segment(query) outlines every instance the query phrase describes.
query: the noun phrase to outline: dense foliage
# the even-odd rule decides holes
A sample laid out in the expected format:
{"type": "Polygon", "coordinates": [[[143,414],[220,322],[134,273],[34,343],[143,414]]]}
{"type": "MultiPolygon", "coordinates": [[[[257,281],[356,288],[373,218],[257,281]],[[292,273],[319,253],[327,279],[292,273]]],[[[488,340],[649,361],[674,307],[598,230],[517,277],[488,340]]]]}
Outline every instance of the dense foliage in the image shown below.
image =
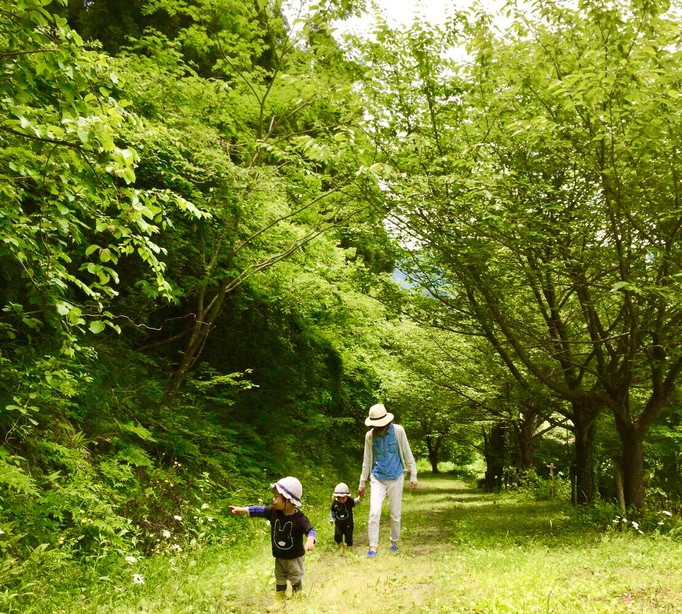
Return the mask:
{"type": "Polygon", "coordinates": [[[679,16],[661,4],[584,2],[572,9],[540,4],[508,12],[504,35],[497,35],[483,8],[455,14],[445,25],[393,30],[382,20],[366,39],[335,35],[333,24],[362,10],[361,3],[331,0],[307,7],[299,21],[279,3],[241,0],[69,1],[5,0],[0,11],[0,107],[0,430],[0,581],[6,589],[1,608],[17,612],[34,591],[25,581],[40,568],[53,578],[70,565],[85,570],[83,582],[127,570],[125,558],[167,554],[210,543],[232,545],[241,539],[224,517],[229,498],[261,499],[274,476],[296,474],[313,500],[341,480],[353,485],[358,472],[366,408],[378,400],[387,402],[407,429],[416,452],[435,473],[446,463],[463,477],[479,476],[490,491],[512,484],[535,488],[547,478],[571,476],[573,502],[593,503],[599,496],[644,515],[647,506],[669,506],[680,498],[680,217],[678,176],[680,99],[679,16]]]}
{"type": "Polygon", "coordinates": [[[282,472],[307,477],[312,488],[322,469],[356,473],[354,442],[360,438],[358,415],[376,395],[377,378],[353,351],[380,310],[354,289],[363,268],[348,221],[372,224],[373,179],[363,152],[351,82],[342,83],[343,64],[323,26],[304,29],[299,40],[292,40],[279,10],[231,2],[218,22],[205,19],[214,6],[198,2],[192,9],[159,2],[130,17],[136,23],[121,40],[95,27],[95,16],[115,3],[93,2],[82,13],[39,0],[3,4],[1,57],[7,78],[3,82],[1,248],[0,392],[3,441],[0,451],[0,547],[7,563],[1,570],[9,598],[37,564],[53,573],[70,560],[85,562],[95,575],[131,556],[235,537],[221,525],[227,493],[262,494],[263,485],[282,472]],[[172,29],[167,21],[179,7],[183,14],[172,29]]]}
{"type": "Polygon", "coordinates": [[[531,7],[509,8],[503,35],[498,35],[488,16],[479,11],[456,15],[445,29],[416,26],[400,34],[383,27],[365,48],[370,74],[365,91],[374,119],[372,135],[394,171],[387,178],[386,211],[411,244],[403,268],[430,295],[421,308],[431,310],[433,326],[474,334],[486,340],[523,396],[536,397],[538,391],[555,400],[555,411],[565,416],[574,431],[578,498],[591,503],[595,493],[595,428],[600,412],[609,411],[622,446],[616,464],[622,475],[624,505],[643,508],[646,476],[643,444],[653,423],[673,409],[682,370],[679,282],[680,269],[679,144],[680,99],[676,92],[680,77],[679,16],[660,3],[581,2],[577,8],[540,2],[531,7]]]}

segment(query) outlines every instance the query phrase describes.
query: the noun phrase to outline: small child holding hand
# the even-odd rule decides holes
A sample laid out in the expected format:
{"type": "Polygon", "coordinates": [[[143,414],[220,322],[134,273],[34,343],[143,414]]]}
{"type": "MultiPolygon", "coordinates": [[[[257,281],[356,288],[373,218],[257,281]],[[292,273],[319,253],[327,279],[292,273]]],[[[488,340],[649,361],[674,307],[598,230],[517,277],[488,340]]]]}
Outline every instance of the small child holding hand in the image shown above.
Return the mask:
{"type": "Polygon", "coordinates": [[[356,498],[352,498],[348,486],[344,483],[340,483],[335,487],[333,495],[334,499],[331,506],[330,515],[330,522],[335,525],[334,540],[342,551],[344,547],[343,542],[345,538],[345,547],[352,548],[353,542],[354,521],[353,518],[353,508],[361,501],[361,497],[356,498]]]}

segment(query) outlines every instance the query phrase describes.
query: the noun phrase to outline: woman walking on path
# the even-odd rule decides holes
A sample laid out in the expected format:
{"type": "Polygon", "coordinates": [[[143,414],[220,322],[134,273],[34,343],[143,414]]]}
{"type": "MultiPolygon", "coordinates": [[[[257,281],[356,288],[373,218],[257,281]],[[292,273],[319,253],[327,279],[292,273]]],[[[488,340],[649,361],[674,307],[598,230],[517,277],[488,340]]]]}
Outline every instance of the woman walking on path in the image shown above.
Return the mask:
{"type": "Polygon", "coordinates": [[[394,415],[388,412],[383,404],[375,404],[370,409],[365,424],[371,428],[366,434],[362,469],[358,491],[360,497],[364,496],[366,481],[370,478],[370,506],[368,526],[369,548],[366,557],[374,558],[378,549],[381,508],[384,500],[388,495],[391,521],[389,551],[397,553],[400,536],[402,499],[405,470],[410,469],[410,488],[417,488],[417,467],[403,427],[393,423],[394,415]]]}

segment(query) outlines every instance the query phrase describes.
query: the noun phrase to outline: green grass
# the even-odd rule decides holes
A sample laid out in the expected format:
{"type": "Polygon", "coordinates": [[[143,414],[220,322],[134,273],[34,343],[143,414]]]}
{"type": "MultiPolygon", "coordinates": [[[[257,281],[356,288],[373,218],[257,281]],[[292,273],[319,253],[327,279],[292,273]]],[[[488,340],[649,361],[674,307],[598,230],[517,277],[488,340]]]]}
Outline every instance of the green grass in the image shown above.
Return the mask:
{"type": "MultiPolygon", "coordinates": [[[[286,611],[292,614],[312,613],[383,612],[516,613],[682,613],[682,543],[661,535],[593,528],[577,522],[574,511],[558,501],[534,502],[508,496],[484,494],[447,477],[427,476],[421,478],[415,494],[405,493],[403,510],[403,537],[399,554],[391,555],[387,550],[388,516],[383,517],[380,550],[376,559],[365,559],[368,500],[356,510],[356,551],[340,557],[333,542],[326,501],[305,509],[318,530],[318,547],[307,556],[303,599],[287,602],[286,611]]],[[[82,591],[84,596],[69,600],[49,612],[114,612],[122,614],[245,613],[262,612],[274,600],[273,564],[265,521],[235,517],[246,537],[233,547],[217,547],[139,562],[111,586],[82,591]],[[144,585],[132,586],[133,571],[145,577],[144,585]]]]}

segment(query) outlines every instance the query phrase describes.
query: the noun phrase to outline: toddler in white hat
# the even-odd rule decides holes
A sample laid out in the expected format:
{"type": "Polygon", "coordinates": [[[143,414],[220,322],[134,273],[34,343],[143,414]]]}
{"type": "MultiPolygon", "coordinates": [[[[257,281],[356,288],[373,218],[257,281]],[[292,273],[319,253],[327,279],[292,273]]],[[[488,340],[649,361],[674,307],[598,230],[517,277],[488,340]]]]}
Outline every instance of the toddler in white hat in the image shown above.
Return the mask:
{"type": "Polygon", "coordinates": [[[332,503],[330,513],[330,521],[334,526],[334,539],[342,553],[346,548],[351,549],[353,545],[353,535],[354,527],[353,510],[356,505],[361,501],[361,497],[353,498],[347,485],[342,482],[337,485],[334,490],[332,503]]]}
{"type": "Polygon", "coordinates": [[[314,549],[316,541],[316,533],[309,519],[300,511],[302,492],[301,482],[296,477],[288,476],[270,485],[273,493],[272,506],[251,506],[245,507],[229,506],[233,514],[264,518],[270,521],[272,553],[275,558],[276,600],[274,606],[267,608],[270,612],[281,608],[286,597],[287,581],[292,584],[292,594],[301,594],[305,553],[314,549]],[[302,541],[305,535],[306,541],[302,541]]]}

